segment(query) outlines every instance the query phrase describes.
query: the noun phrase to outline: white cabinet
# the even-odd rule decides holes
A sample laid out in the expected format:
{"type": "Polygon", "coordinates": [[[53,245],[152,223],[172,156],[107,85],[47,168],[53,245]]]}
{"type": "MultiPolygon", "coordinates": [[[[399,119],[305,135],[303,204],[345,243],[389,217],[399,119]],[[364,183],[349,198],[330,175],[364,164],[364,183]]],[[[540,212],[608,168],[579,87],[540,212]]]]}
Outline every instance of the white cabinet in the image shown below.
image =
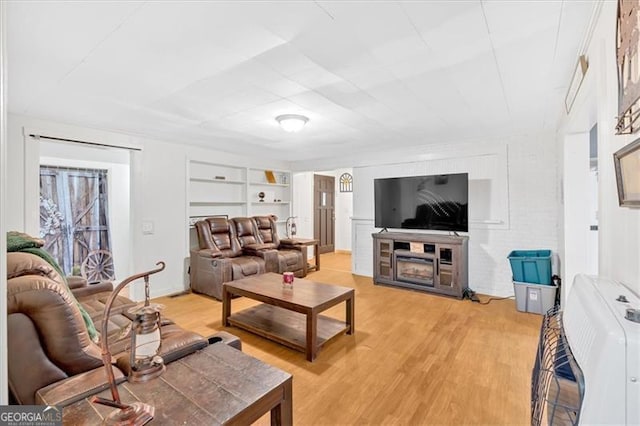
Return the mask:
{"type": "Polygon", "coordinates": [[[250,168],[213,163],[190,159],[187,162],[188,188],[188,209],[189,225],[193,225],[199,218],[220,215],[225,215],[231,218],[235,217],[265,215],[273,214],[277,216],[279,224],[283,224],[291,214],[291,172],[281,170],[250,168]],[[267,174],[275,179],[275,183],[270,183],[267,174]]]}

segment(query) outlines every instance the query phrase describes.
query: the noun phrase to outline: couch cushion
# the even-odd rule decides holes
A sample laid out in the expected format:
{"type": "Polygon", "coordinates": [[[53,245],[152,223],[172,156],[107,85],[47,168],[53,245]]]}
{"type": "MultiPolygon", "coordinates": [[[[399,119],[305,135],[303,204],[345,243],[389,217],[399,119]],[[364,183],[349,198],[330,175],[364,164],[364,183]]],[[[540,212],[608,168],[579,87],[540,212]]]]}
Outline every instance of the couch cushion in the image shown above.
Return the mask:
{"type": "Polygon", "coordinates": [[[256,257],[250,256],[240,256],[242,257],[232,258],[232,270],[233,280],[241,279],[245,277],[262,273],[265,273],[265,264],[264,260],[256,257]]]}
{"type": "Polygon", "coordinates": [[[301,268],[303,267],[302,260],[303,260],[302,255],[300,251],[292,250],[280,250],[278,253],[279,261],[284,265],[288,267],[292,267],[301,268]]]}
{"type": "Polygon", "coordinates": [[[271,221],[269,216],[255,216],[254,219],[256,223],[260,237],[264,243],[272,243],[274,242],[272,234],[271,221]]]}

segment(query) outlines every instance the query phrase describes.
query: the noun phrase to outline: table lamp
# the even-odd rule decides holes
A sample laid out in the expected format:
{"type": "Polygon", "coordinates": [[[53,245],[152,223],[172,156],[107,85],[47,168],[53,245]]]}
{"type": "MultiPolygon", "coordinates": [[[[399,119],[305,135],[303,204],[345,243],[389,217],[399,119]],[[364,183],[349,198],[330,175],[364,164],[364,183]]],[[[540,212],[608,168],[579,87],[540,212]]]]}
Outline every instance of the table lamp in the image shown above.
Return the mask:
{"type": "Polygon", "coordinates": [[[131,282],[143,278],[145,283],[145,302],[129,310],[131,314],[135,315],[131,328],[131,343],[128,381],[133,382],[144,382],[159,376],[165,369],[164,363],[159,354],[161,343],[161,335],[160,328],[161,324],[160,311],[164,306],[157,304],[150,304],[149,289],[149,276],[165,269],[165,262],[158,262],[159,268],[132,276],[122,281],[114,290],[109,297],[106,303],[103,317],[101,342],[102,356],[112,396],[112,400],[99,397],[93,397],[91,402],[118,408],[103,419],[106,425],[143,425],[153,419],[155,408],[149,404],[138,402],[130,404],[122,404],[112,368],[112,356],[109,350],[107,331],[111,308],[119,292],[131,282]]]}

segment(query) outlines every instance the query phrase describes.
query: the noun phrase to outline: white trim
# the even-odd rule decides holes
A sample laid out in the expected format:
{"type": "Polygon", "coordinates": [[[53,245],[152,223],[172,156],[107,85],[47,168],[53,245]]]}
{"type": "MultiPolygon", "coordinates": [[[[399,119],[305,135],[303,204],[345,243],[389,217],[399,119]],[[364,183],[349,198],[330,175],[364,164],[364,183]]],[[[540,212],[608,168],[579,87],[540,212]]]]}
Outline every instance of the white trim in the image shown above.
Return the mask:
{"type": "Polygon", "coordinates": [[[6,66],[7,54],[6,46],[7,2],[0,2],[0,405],[8,405],[8,357],[7,314],[6,251],[6,195],[7,181],[6,177],[7,161],[7,95],[6,66]]]}

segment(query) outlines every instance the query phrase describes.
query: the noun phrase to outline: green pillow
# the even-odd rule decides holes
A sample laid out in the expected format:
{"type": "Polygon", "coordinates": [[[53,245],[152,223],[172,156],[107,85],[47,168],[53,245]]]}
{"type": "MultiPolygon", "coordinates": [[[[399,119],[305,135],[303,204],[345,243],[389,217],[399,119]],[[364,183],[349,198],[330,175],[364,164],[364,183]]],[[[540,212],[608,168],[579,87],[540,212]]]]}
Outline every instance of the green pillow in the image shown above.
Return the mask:
{"type": "Polygon", "coordinates": [[[34,238],[26,234],[13,231],[7,232],[7,252],[25,252],[33,254],[41,258],[51,265],[59,274],[62,278],[70,296],[74,300],[80,311],[88,332],[90,339],[97,343],[99,340],[99,334],[90,316],[83,307],[77,300],[69,288],[68,283],[64,274],[60,267],[52,256],[45,250],[41,248],[44,243],[41,239],[34,238]]]}

